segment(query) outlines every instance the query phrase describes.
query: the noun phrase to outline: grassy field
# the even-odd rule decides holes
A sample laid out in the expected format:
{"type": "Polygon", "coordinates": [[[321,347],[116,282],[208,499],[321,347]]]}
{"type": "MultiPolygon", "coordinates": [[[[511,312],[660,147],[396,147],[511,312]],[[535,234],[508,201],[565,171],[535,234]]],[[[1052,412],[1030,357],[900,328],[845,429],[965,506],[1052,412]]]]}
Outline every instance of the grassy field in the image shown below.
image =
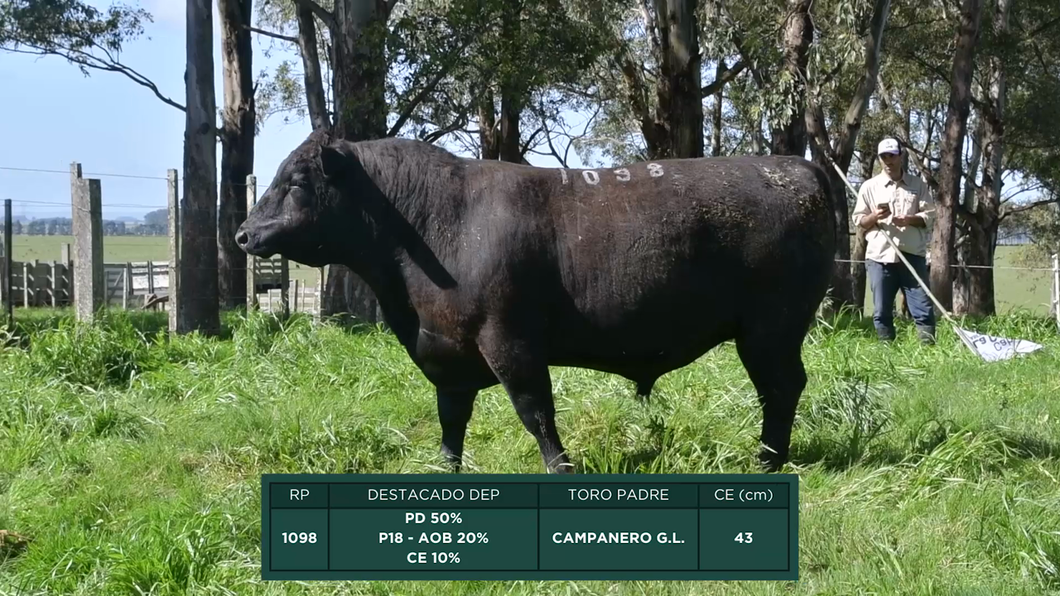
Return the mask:
{"type": "MultiPolygon", "coordinates": [[[[1008,269],[996,269],[995,276],[998,310],[1003,313],[1015,310],[1025,310],[1031,313],[1043,315],[1049,313],[1051,278],[1049,272],[1019,271],[1008,269]]],[[[104,237],[104,262],[118,262],[156,260],[163,261],[168,260],[168,239],[164,237],[104,237]]],[[[60,258],[60,243],[72,243],[72,236],[23,236],[14,237],[14,260],[35,260],[47,261],[60,258]]],[[[318,270],[291,262],[291,277],[315,286],[319,283],[318,270]]],[[[996,266],[1011,268],[1015,247],[1001,246],[996,251],[996,266]]],[[[871,310],[871,289],[866,289],[866,306],[871,310]]]]}
{"type": "MultiPolygon", "coordinates": [[[[226,316],[222,338],[165,337],[162,313],[112,314],[100,327],[76,328],[67,313],[18,311],[18,336],[0,355],[0,528],[30,539],[0,548],[0,594],[39,595],[217,594],[614,595],[1035,595],[1060,595],[1060,338],[1052,321],[1023,314],[969,324],[973,329],[1044,343],[1047,349],[1022,359],[983,364],[943,324],[937,347],[920,346],[906,322],[895,345],[879,345],[865,321],[819,324],[803,348],[810,381],[799,410],[788,472],[800,475],[799,582],[374,582],[267,583],[260,580],[260,475],[264,473],[437,473],[439,438],[434,392],[390,334],[376,330],[347,329],[296,318],[282,326],[266,315],[226,316]]],[[[560,431],[579,471],[601,473],[754,473],[761,411],[732,345],[725,344],[691,365],[661,378],[650,405],[637,404],[631,384],[613,376],[576,369],[553,369],[560,431]]],[[[470,473],[541,473],[539,453],[500,387],[480,393],[467,438],[470,473]]]]}

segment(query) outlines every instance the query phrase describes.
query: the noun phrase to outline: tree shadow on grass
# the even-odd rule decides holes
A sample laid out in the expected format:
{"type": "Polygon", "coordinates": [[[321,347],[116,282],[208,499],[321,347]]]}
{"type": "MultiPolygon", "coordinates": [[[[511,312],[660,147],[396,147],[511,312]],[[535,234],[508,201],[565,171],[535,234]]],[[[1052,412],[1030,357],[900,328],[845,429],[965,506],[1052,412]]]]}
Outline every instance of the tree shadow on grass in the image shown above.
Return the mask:
{"type": "MultiPolygon", "coordinates": [[[[843,471],[856,466],[881,466],[897,464],[910,459],[929,455],[953,437],[967,431],[947,423],[939,423],[914,440],[913,444],[903,449],[890,444],[865,447],[860,450],[841,440],[837,441],[818,435],[812,436],[808,442],[793,444],[790,461],[794,464],[803,466],[817,464],[830,471],[843,471]]],[[[1060,459],[1060,442],[1030,435],[1026,433],[986,428],[974,432],[996,433],[1005,447],[1016,459],[1029,460],[1060,459]]]]}
{"type": "Polygon", "coordinates": [[[799,466],[819,465],[826,470],[834,472],[843,471],[856,466],[883,466],[896,464],[904,460],[909,454],[890,445],[872,449],[859,453],[848,444],[844,444],[826,439],[816,435],[805,443],[796,443],[792,445],[789,460],[792,464],[799,466]]]}
{"type": "Polygon", "coordinates": [[[1032,436],[1025,433],[1002,431],[1000,435],[1004,444],[1022,459],[1060,459],[1060,442],[1050,440],[1032,436]]]}

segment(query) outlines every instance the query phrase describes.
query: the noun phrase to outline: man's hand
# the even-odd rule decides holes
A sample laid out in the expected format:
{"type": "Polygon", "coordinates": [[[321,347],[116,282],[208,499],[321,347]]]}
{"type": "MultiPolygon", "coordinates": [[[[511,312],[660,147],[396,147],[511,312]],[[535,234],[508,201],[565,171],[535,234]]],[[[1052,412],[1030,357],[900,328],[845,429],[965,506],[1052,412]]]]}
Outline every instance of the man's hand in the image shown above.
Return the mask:
{"type": "Polygon", "coordinates": [[[861,220],[861,226],[867,230],[870,230],[876,226],[879,220],[886,218],[890,213],[889,207],[878,208],[861,220]]]}

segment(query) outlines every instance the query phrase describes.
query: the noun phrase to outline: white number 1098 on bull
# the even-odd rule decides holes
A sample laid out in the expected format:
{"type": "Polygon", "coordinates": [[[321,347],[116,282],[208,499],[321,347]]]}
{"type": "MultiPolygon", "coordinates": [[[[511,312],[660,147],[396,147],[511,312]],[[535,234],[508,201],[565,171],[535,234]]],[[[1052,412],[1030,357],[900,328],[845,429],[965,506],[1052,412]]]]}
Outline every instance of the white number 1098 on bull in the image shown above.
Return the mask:
{"type": "Polygon", "coordinates": [[[308,543],[317,543],[317,534],[314,532],[284,532],[282,533],[283,543],[287,544],[308,543]]]}

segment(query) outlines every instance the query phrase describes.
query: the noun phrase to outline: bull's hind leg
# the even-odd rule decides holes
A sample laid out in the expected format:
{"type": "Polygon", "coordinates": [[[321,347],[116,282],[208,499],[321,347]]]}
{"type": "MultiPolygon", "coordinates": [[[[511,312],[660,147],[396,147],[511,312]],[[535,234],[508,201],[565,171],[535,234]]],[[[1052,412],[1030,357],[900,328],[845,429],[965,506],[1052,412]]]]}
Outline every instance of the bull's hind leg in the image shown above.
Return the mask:
{"type": "Polygon", "coordinates": [[[761,440],[762,446],[759,456],[762,467],[769,472],[775,472],[786,462],[789,454],[790,439],[797,406],[807,382],[807,378],[801,356],[802,337],[758,333],[737,338],[736,345],[739,356],[758,394],[763,413],[761,440]]]}
{"type": "Polygon", "coordinates": [[[472,415],[473,405],[477,392],[473,390],[461,390],[437,388],[437,403],[439,419],[442,431],[442,441],[441,452],[443,456],[455,472],[459,472],[462,462],[462,455],[467,426],[472,415]]]}
{"type": "Polygon", "coordinates": [[[657,379],[655,377],[650,379],[642,379],[637,381],[636,394],[636,398],[638,402],[645,404],[649,402],[654,385],[657,379]]]}
{"type": "Polygon", "coordinates": [[[542,342],[515,337],[504,330],[494,327],[483,330],[479,340],[481,353],[508,394],[512,403],[526,430],[535,437],[548,472],[563,473],[573,472],[572,467],[564,451],[555,423],[555,410],[551,382],[542,342]]]}

